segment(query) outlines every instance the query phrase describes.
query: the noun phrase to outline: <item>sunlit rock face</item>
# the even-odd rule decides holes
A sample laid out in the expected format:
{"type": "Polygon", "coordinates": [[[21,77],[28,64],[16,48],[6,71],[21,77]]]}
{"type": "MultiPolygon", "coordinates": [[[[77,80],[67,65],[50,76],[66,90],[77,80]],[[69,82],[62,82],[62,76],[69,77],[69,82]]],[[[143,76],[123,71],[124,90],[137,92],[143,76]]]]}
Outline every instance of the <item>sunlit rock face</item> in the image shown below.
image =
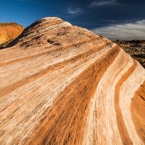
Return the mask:
{"type": "Polygon", "coordinates": [[[131,41],[124,40],[120,41],[122,40],[117,40],[113,42],[117,43],[117,44],[122,48],[135,59],[139,62],[140,62],[140,63],[145,69],[145,40],[129,40],[131,41]]]}
{"type": "Polygon", "coordinates": [[[0,134],[0,145],[7,145],[17,144],[21,145],[126,145],[145,145],[145,139],[145,71],[138,62],[134,60],[127,54],[116,44],[85,29],[75,26],[58,18],[51,17],[39,20],[24,30],[24,32],[15,40],[9,44],[9,48],[0,50],[0,134]]]}
{"type": "Polygon", "coordinates": [[[0,23],[0,44],[1,48],[3,46],[5,46],[21,34],[24,29],[23,26],[16,24],[18,23],[13,23],[12,22],[8,23],[0,23]]]}

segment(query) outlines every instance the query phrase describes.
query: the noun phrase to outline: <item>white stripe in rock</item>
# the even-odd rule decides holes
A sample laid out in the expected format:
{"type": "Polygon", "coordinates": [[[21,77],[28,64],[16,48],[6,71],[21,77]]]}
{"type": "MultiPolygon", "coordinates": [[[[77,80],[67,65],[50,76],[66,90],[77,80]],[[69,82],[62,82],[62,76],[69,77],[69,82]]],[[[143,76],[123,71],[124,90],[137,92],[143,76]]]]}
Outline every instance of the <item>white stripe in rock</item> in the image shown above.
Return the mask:
{"type": "Polygon", "coordinates": [[[145,72],[141,65],[138,63],[137,62],[137,66],[136,68],[128,78],[123,84],[121,87],[120,92],[120,106],[122,113],[124,122],[127,129],[129,135],[134,145],[144,145],[144,144],[141,140],[139,136],[138,136],[134,126],[134,124],[132,120],[130,108],[131,98],[133,98],[135,91],[136,90],[140,87],[141,83],[142,85],[145,79],[145,72]]]}

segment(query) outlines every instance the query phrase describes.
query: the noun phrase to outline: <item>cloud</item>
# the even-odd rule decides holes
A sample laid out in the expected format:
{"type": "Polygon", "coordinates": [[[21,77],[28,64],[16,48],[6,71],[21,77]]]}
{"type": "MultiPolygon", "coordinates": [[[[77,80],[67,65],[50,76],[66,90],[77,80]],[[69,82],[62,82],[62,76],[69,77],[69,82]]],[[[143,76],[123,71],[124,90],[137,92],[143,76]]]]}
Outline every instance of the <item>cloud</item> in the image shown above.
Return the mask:
{"type": "Polygon", "coordinates": [[[119,24],[121,25],[117,24],[119,25],[113,25],[105,27],[92,29],[93,32],[99,35],[103,35],[101,36],[106,37],[112,40],[120,39],[123,40],[141,39],[145,39],[145,18],[144,20],[138,21],[134,23],[122,24],[123,25],[119,24]]]}
{"type": "Polygon", "coordinates": [[[79,8],[77,8],[73,9],[69,7],[70,8],[68,8],[66,13],[72,15],[76,14],[80,14],[81,13],[81,9],[79,8]]]}
{"type": "Polygon", "coordinates": [[[91,3],[90,7],[103,6],[112,5],[116,4],[116,0],[104,0],[102,1],[95,1],[92,3],[91,3]]]}

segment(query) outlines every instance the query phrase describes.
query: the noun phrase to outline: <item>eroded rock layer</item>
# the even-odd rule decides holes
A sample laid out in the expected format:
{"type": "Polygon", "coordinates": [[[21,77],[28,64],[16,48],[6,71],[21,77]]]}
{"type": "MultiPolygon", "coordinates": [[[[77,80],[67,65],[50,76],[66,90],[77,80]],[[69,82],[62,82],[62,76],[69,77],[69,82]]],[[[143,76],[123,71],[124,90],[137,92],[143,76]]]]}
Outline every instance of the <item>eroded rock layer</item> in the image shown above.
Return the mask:
{"type": "Polygon", "coordinates": [[[11,23],[13,22],[9,23],[0,23],[0,47],[4,47],[5,46],[21,34],[24,29],[22,25],[18,25],[17,23],[11,23]]]}
{"type": "Polygon", "coordinates": [[[58,18],[44,18],[34,23],[24,31],[22,35],[16,40],[11,43],[9,48],[0,51],[0,138],[0,145],[7,145],[16,144],[25,145],[111,145],[141,145],[145,144],[145,117],[144,113],[145,105],[145,89],[144,85],[145,77],[145,71],[138,62],[134,60],[117,45],[105,38],[100,37],[85,29],[75,26],[58,18]]]}
{"type": "Polygon", "coordinates": [[[116,43],[122,48],[126,51],[124,52],[126,52],[131,55],[131,57],[135,59],[139,62],[140,62],[140,63],[145,69],[145,40],[133,40],[129,41],[125,40],[120,41],[122,40],[118,40],[114,41],[116,43]]]}

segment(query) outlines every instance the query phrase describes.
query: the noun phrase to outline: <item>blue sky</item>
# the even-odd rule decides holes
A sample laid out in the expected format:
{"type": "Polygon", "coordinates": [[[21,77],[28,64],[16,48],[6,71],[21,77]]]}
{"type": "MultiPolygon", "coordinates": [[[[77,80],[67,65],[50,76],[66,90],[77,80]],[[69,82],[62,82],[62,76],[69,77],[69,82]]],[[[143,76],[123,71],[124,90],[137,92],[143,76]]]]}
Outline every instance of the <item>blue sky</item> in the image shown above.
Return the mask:
{"type": "Polygon", "coordinates": [[[65,20],[70,22],[71,24],[86,28],[98,34],[108,38],[112,40],[117,39],[145,39],[145,0],[82,0],[72,0],[74,1],[68,0],[0,0],[0,22],[15,22],[21,24],[25,27],[29,26],[33,22],[44,17],[54,16],[59,17],[65,20]]]}

